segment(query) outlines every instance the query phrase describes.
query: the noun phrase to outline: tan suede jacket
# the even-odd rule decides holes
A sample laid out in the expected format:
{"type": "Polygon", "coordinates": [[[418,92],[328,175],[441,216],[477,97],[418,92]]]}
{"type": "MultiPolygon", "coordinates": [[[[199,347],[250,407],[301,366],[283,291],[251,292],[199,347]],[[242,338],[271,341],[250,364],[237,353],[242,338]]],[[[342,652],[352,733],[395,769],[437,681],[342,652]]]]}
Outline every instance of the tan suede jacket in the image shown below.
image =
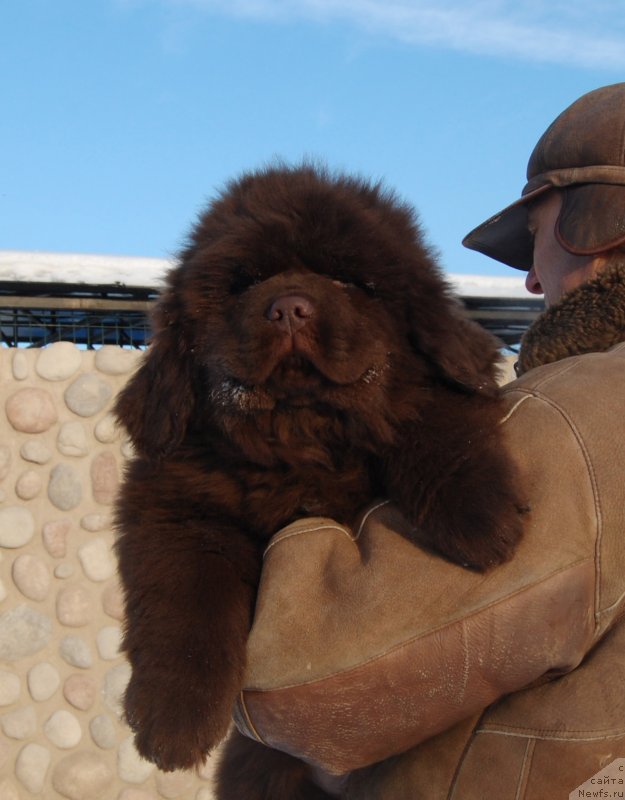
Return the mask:
{"type": "MultiPolygon", "coordinates": [[[[576,356],[534,369],[505,388],[508,410],[503,424],[510,451],[517,460],[530,496],[531,521],[514,560],[484,576],[465,573],[459,585],[456,569],[441,560],[428,585],[419,587],[428,597],[430,637],[425,629],[421,658],[426,665],[434,648],[446,677],[430,687],[438,699],[431,704],[424,686],[424,712],[440,732],[403,754],[351,774],[345,796],[353,800],[555,800],[563,797],[625,797],[625,760],[607,767],[625,754],[625,342],[605,352],[576,356]],[[482,711],[474,712],[476,698],[492,696],[493,690],[502,698],[482,711]],[[619,791],[624,794],[584,794],[577,788],[602,771],[583,791],[619,791]],[[519,678],[529,687],[519,691],[519,678]]],[[[368,524],[377,525],[374,514],[368,524]]]]}
{"type": "Polygon", "coordinates": [[[358,535],[361,551],[376,542],[385,552],[370,574],[345,530],[330,520],[302,520],[277,535],[278,574],[285,575],[296,557],[303,587],[272,583],[266,622],[253,629],[250,641],[249,687],[240,708],[241,728],[252,736],[302,758],[318,768],[318,780],[338,797],[354,800],[534,800],[625,797],[625,263],[580,287],[542,315],[525,336],[519,362],[524,375],[503,389],[508,408],[501,422],[510,454],[517,462],[531,509],[524,537],[512,561],[481,576],[411,547],[398,533],[406,523],[392,506],[381,504],[368,513],[358,535]],[[384,625],[370,623],[379,596],[394,620],[411,622],[407,636],[398,625],[394,644],[384,625]],[[340,595],[343,617],[335,621],[324,602],[348,575],[347,590],[340,595]],[[404,561],[402,546],[412,549],[409,566],[404,561]],[[334,560],[340,560],[343,572],[333,573],[334,560]],[[314,578],[323,575],[319,590],[314,578]]]}

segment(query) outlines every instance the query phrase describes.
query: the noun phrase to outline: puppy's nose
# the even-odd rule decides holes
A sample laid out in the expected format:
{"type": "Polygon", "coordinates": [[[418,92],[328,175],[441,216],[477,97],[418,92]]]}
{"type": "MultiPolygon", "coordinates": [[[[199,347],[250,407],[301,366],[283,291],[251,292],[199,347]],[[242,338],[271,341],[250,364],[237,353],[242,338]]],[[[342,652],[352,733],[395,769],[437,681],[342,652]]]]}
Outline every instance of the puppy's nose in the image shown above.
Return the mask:
{"type": "Polygon", "coordinates": [[[312,301],[301,295],[286,295],[276,299],[271,305],[267,313],[267,318],[279,328],[285,332],[292,333],[304,327],[314,315],[315,310],[312,301]]]}

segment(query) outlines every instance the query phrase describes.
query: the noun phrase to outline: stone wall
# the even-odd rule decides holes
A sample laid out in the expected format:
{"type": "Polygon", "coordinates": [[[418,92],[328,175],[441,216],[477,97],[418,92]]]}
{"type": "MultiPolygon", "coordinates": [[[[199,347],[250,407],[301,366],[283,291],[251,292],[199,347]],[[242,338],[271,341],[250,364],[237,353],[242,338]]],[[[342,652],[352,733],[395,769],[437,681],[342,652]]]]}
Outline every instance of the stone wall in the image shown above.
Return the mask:
{"type": "MultiPolygon", "coordinates": [[[[112,547],[111,506],[129,447],[121,436],[109,411],[114,397],[136,365],[139,354],[108,346],[97,351],[81,351],[68,343],[58,343],[42,350],[0,350],[0,800],[24,800],[28,798],[83,800],[174,800],[211,800],[211,761],[199,772],[162,773],[136,755],[130,732],[121,719],[120,699],[129,675],[129,667],[119,651],[122,608],[112,547]]],[[[508,359],[506,377],[511,377],[512,359],[508,359]]]]}
{"type": "Polygon", "coordinates": [[[110,414],[112,400],[136,365],[137,353],[110,347],[82,352],[69,343],[58,343],[42,350],[0,349],[0,800],[39,798],[46,800],[154,800],[165,799],[211,800],[211,762],[198,772],[163,773],[137,756],[130,732],[121,719],[120,699],[130,671],[119,651],[122,610],[112,546],[111,505],[129,448],[110,414]]]}

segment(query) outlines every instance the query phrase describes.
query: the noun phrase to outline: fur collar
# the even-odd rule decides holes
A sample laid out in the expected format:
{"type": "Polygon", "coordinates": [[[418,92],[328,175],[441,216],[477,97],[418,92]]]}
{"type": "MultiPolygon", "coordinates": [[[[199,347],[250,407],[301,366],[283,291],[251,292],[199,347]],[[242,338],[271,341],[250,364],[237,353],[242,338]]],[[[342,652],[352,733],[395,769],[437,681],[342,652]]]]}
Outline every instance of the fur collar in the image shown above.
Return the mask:
{"type": "Polygon", "coordinates": [[[575,355],[606,350],[625,340],[625,260],[603,270],[598,277],[584,284],[566,295],[560,302],[546,310],[527,331],[522,340],[518,363],[516,367],[518,376],[535,367],[575,355]]]}

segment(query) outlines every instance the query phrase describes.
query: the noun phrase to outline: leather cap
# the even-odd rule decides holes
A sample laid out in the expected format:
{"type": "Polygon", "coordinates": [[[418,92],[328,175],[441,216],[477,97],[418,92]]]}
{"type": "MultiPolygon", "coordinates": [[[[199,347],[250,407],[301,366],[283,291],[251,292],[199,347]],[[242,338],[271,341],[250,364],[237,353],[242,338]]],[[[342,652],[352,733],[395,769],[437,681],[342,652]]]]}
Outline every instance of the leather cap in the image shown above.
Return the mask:
{"type": "Polygon", "coordinates": [[[554,187],[562,191],[563,203],[554,233],[562,247],[573,254],[588,255],[600,253],[625,243],[625,82],[600,88],[582,96],[558,116],[539,140],[530,157],[527,169],[527,182],[519,199],[472,230],[463,241],[464,245],[515,268],[529,270],[533,260],[533,239],[528,227],[528,203],[554,187]]]}

